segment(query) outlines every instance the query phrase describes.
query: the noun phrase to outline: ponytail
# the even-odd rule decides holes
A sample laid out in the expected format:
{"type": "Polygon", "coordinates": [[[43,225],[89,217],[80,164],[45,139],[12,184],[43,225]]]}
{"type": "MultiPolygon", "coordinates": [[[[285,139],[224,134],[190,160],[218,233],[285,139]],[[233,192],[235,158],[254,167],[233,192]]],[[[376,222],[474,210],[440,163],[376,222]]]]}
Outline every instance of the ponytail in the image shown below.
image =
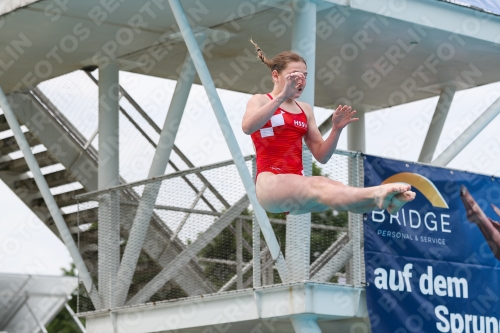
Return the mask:
{"type": "Polygon", "coordinates": [[[266,56],[258,45],[251,39],[249,40],[254,46],[257,53],[257,57],[269,68],[273,71],[275,70],[279,73],[286,68],[289,62],[298,62],[300,61],[306,64],[306,62],[301,56],[294,52],[290,51],[281,52],[272,59],[270,59],[266,56]]]}

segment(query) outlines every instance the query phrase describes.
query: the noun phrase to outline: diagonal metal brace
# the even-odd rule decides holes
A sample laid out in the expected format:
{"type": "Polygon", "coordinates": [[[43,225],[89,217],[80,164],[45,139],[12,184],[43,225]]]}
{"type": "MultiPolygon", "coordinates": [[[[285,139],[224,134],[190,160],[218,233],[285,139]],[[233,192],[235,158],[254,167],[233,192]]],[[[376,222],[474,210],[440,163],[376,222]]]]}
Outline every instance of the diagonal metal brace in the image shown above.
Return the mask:
{"type": "Polygon", "coordinates": [[[247,194],[252,205],[256,216],[279,272],[282,281],[288,281],[288,269],[275,234],[272,228],[268,217],[266,213],[259,203],[256,196],[255,185],[244,161],[241,150],[238,144],[230,123],[221,101],[210,73],[203,57],[202,51],[195,38],[194,34],[179,0],[168,0],[173,13],[196,69],[199,77],[204,87],[213,110],[218,122],[247,194]]]}
{"type": "Polygon", "coordinates": [[[231,207],[202,234],[190,245],[182,252],[164,269],[157,275],[146,285],[131,299],[127,303],[127,305],[132,305],[146,302],[162,287],[177,274],[178,274],[179,268],[184,266],[192,259],[218,235],[236,218],[249,206],[249,200],[246,194],[242,198],[231,207]]]}
{"type": "Polygon", "coordinates": [[[337,254],[316,273],[310,280],[316,282],[326,282],[330,280],[336,273],[342,269],[353,256],[353,240],[350,240],[337,254]]]}

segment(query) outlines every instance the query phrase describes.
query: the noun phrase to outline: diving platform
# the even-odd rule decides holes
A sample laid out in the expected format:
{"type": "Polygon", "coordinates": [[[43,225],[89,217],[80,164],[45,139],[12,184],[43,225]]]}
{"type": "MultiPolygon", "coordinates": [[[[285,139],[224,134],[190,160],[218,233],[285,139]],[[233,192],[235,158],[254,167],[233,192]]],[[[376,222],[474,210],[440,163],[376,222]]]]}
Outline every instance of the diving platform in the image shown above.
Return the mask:
{"type": "Polygon", "coordinates": [[[142,333],[163,332],[168,331],[198,333],[218,332],[235,333],[243,332],[256,333],[277,333],[293,331],[292,319],[300,317],[307,328],[308,320],[316,320],[322,332],[370,332],[364,288],[323,283],[303,282],[240,290],[171,301],[158,302],[107,310],[83,313],[78,315],[86,318],[87,333],[101,332],[142,333]]]}

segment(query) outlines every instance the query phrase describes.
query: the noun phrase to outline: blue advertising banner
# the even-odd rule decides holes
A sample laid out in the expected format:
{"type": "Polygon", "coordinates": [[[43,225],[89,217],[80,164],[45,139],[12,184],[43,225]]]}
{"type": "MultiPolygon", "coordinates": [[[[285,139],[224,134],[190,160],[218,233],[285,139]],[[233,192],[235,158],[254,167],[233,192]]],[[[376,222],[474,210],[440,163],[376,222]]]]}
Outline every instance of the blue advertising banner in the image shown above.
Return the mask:
{"type": "Polygon", "coordinates": [[[373,333],[443,332],[462,333],[500,333],[500,225],[493,220],[500,220],[492,204],[500,207],[500,179],[458,171],[385,159],[366,155],[364,161],[365,187],[395,182],[402,182],[412,185],[412,190],[417,194],[415,200],[403,206],[397,214],[391,215],[385,211],[374,211],[365,215],[364,232],[367,304],[373,333]],[[481,223],[470,222],[460,195],[463,184],[485,214],[481,216],[481,223]]]}

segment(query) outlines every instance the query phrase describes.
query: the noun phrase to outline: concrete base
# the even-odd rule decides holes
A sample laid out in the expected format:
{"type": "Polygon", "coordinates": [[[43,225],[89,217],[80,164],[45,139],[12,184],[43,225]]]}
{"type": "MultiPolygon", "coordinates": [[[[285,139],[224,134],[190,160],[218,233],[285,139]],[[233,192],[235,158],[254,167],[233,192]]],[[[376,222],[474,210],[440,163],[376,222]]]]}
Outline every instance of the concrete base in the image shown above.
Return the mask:
{"type": "Polygon", "coordinates": [[[364,289],[321,283],[305,282],[257,288],[190,298],[175,301],[154,303],[120,308],[106,311],[98,311],[79,314],[87,320],[87,333],[114,332],[132,333],[173,331],[194,333],[247,332],[253,333],[268,332],[294,332],[291,318],[317,318],[318,325],[322,332],[370,332],[364,289]]]}

